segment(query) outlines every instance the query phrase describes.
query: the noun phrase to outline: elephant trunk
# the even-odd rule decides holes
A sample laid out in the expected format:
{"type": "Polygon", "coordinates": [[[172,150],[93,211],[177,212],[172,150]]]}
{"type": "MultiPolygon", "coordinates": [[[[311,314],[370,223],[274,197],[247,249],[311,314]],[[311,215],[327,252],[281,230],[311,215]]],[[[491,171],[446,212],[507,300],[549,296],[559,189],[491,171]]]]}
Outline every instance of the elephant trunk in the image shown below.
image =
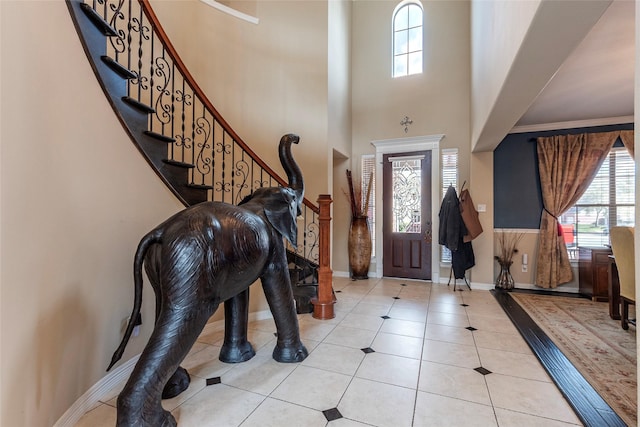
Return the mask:
{"type": "Polygon", "coordinates": [[[298,144],[299,140],[299,136],[292,134],[286,134],[281,138],[279,146],[279,155],[282,166],[288,176],[289,187],[295,191],[298,201],[298,206],[300,206],[304,197],[304,184],[301,170],[293,158],[291,152],[291,143],[298,144]]]}

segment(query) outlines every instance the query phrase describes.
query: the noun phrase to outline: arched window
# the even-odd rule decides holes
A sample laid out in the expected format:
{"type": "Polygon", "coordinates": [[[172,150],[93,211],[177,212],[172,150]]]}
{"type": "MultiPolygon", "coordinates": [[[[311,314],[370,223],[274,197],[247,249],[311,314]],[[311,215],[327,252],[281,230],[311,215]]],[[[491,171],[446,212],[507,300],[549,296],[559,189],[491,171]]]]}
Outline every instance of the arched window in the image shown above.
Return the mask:
{"type": "Polygon", "coordinates": [[[393,27],[393,77],[397,77],[422,73],[423,67],[423,9],[421,4],[415,0],[409,1],[405,0],[398,5],[394,11],[392,27],[393,27]]]}

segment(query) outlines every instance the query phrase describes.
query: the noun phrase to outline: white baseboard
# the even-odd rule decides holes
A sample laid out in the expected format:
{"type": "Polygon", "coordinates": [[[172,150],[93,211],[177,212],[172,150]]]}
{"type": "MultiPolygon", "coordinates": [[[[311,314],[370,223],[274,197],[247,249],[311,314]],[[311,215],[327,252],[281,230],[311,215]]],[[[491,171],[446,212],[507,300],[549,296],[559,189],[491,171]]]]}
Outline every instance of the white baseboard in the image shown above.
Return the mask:
{"type": "MultiPolygon", "coordinates": [[[[470,285],[471,289],[486,290],[490,290],[495,289],[495,284],[493,283],[472,282],[471,282],[470,285]]],[[[460,284],[457,285],[460,286],[460,284]]]]}
{"type": "Polygon", "coordinates": [[[332,275],[335,277],[350,277],[350,273],[346,271],[333,271],[332,275]]]}
{"type": "MultiPolygon", "coordinates": [[[[112,391],[113,387],[117,385],[128,378],[133,370],[141,354],[138,354],[110,372],[96,383],[90,389],[77,399],[74,403],[60,418],[54,425],[54,427],[74,427],[83,415],[93,408],[107,396],[112,391]]],[[[272,314],[268,309],[263,311],[255,312],[249,314],[249,321],[257,321],[272,318],[272,314]]],[[[210,329],[214,329],[224,328],[224,319],[208,323],[202,331],[206,332],[210,329]]]]}
{"type": "MultiPolygon", "coordinates": [[[[350,272],[346,271],[333,271],[332,275],[335,277],[340,277],[347,278],[351,277],[351,276],[350,272]]],[[[381,277],[377,275],[376,271],[369,271],[368,276],[370,278],[379,278],[381,277]]]]}
{"type": "MultiPolygon", "coordinates": [[[[453,280],[450,283],[448,277],[441,277],[437,283],[442,285],[442,284],[446,285],[447,283],[452,289],[455,283],[456,288],[459,288],[463,290],[468,290],[467,284],[464,279],[457,279],[454,283],[453,280]]],[[[473,282],[474,281],[470,282],[469,281],[469,285],[472,290],[476,289],[481,290],[490,290],[495,288],[495,284],[491,283],[473,282]]]]}
{"type": "Polygon", "coordinates": [[[54,427],[71,427],[75,426],[82,416],[97,405],[115,386],[129,377],[140,355],[136,355],[109,373],[101,379],[79,398],[74,403],[60,418],[54,425],[54,427]]]}
{"type": "MultiPolygon", "coordinates": [[[[530,283],[515,283],[515,289],[532,290],[555,292],[572,293],[579,293],[578,285],[573,283],[569,285],[562,285],[556,288],[542,288],[530,283]]],[[[471,289],[490,290],[495,289],[495,283],[470,282],[471,289]]],[[[466,284],[463,279],[458,279],[457,287],[461,286],[466,290],[466,284]]],[[[447,284],[449,280],[446,278],[441,278],[438,284],[447,284]]],[[[452,287],[453,283],[450,284],[452,287]]]]}

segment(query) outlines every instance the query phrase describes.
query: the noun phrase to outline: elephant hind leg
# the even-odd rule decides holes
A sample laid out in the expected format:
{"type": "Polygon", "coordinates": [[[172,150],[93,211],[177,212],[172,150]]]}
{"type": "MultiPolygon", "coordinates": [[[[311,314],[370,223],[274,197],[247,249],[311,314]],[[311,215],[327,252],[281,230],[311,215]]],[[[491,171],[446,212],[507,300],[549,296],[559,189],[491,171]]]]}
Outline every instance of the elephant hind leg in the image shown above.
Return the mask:
{"type": "Polygon", "coordinates": [[[117,427],[144,427],[175,426],[176,422],[173,416],[162,408],[161,401],[162,391],[169,380],[174,374],[201,332],[210,316],[214,312],[216,307],[210,309],[203,307],[201,303],[194,302],[182,306],[190,309],[170,309],[165,306],[161,310],[153,332],[117,402],[117,427]]]}

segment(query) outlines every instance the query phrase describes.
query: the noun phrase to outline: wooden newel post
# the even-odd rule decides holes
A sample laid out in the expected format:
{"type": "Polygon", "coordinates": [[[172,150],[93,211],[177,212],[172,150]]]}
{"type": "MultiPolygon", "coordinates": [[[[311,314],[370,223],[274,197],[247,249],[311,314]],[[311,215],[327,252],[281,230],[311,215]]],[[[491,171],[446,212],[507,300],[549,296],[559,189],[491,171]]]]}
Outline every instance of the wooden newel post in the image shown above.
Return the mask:
{"type": "Polygon", "coordinates": [[[311,300],[314,307],[313,317],[319,319],[330,319],[335,317],[334,308],[335,300],[332,285],[332,271],[330,267],[330,250],[331,246],[330,231],[330,225],[331,217],[330,212],[331,196],[327,194],[320,195],[317,201],[319,206],[319,260],[318,283],[318,297],[311,300]]]}

